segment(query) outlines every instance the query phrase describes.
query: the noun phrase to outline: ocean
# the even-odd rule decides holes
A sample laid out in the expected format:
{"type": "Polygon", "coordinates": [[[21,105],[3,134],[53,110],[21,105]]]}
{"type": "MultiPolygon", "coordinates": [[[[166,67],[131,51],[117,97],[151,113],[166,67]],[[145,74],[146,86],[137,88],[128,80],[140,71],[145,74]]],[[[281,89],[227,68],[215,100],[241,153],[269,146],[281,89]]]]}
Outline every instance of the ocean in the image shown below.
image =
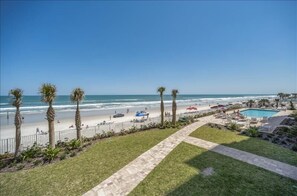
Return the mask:
{"type": "MultiPolygon", "coordinates": [[[[86,95],[84,101],[80,105],[81,111],[85,112],[109,110],[120,110],[132,108],[150,108],[159,107],[160,101],[160,97],[157,93],[156,95],[86,95]]],[[[177,96],[177,104],[183,106],[197,105],[222,104],[236,102],[251,99],[272,98],[276,95],[258,94],[224,94],[216,95],[212,94],[198,95],[181,95],[183,94],[177,96]]],[[[37,114],[46,112],[48,105],[40,101],[42,97],[38,96],[23,96],[23,103],[21,109],[22,114],[37,114]]],[[[54,104],[55,112],[71,112],[75,111],[76,104],[71,102],[69,96],[64,95],[56,97],[54,104]]],[[[1,117],[6,116],[8,112],[9,114],[14,113],[15,109],[11,104],[10,97],[8,96],[0,96],[0,113],[1,117]]],[[[165,106],[171,105],[172,96],[168,95],[164,95],[164,100],[165,106]]]]}

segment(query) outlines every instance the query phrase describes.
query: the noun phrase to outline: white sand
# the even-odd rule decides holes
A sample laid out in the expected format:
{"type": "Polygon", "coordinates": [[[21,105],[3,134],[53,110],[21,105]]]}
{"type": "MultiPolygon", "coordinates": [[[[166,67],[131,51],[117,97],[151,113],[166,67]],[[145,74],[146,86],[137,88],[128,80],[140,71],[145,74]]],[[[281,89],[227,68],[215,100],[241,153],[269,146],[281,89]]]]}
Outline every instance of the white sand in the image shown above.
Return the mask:
{"type": "MultiPolygon", "coordinates": [[[[99,123],[104,122],[102,121],[118,123],[119,122],[128,122],[134,119],[135,119],[135,114],[134,112],[130,112],[123,117],[117,118],[111,118],[111,121],[110,119],[110,115],[103,115],[89,116],[87,117],[81,116],[83,126],[95,126],[99,123]]],[[[48,132],[48,124],[47,120],[45,120],[41,122],[31,123],[23,123],[21,128],[21,132],[22,136],[35,134],[36,132],[37,127],[38,129],[43,131],[48,132]]],[[[72,119],[68,119],[60,120],[60,124],[59,122],[55,121],[55,131],[69,130],[69,128],[72,124],[75,130],[75,120],[74,118],[72,119]]],[[[5,126],[2,126],[0,132],[0,139],[11,138],[15,137],[15,129],[14,125],[9,125],[5,126]]],[[[146,111],[150,113],[149,116],[151,118],[160,116],[160,111],[157,107],[156,109],[150,109],[146,111]]],[[[178,114],[187,112],[186,107],[184,106],[176,111],[178,114]]],[[[198,111],[210,109],[209,106],[199,106],[198,111]]],[[[164,112],[168,112],[172,113],[172,111],[171,107],[166,107],[164,112]]]]}

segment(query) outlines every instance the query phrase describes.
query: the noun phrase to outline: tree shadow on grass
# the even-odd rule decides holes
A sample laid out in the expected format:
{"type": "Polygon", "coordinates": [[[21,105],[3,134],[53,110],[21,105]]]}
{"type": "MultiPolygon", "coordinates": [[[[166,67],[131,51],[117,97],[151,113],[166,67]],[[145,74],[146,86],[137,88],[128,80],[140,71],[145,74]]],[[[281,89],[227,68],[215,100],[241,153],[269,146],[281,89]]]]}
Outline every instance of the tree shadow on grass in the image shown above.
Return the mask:
{"type": "MultiPolygon", "coordinates": [[[[185,162],[188,165],[196,169],[198,174],[196,175],[167,194],[168,195],[235,195],[297,195],[297,181],[279,175],[250,164],[210,151],[203,151],[203,152],[191,159],[185,162]],[[205,168],[212,168],[214,172],[212,175],[206,176],[202,174],[205,168]]],[[[248,139],[240,142],[229,143],[228,146],[237,145],[236,143],[249,142],[248,139]]],[[[189,144],[183,144],[181,145],[188,145],[195,148],[200,148],[189,144]]]]}

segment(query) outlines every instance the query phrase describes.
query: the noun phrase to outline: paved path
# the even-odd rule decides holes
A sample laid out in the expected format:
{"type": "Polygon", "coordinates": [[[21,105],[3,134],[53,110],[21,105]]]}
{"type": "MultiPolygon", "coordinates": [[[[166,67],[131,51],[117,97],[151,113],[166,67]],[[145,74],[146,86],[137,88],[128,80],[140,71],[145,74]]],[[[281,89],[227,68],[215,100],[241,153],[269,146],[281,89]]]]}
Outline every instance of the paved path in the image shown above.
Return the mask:
{"type": "Polygon", "coordinates": [[[100,195],[98,196],[120,195],[127,195],[162,161],[175,147],[183,141],[233,158],[268,170],[293,179],[297,180],[297,168],[293,166],[273,160],[242,151],[227,147],[214,143],[202,140],[197,138],[189,137],[188,135],[203,125],[209,122],[213,122],[218,121],[213,116],[209,116],[198,119],[200,120],[178,131],[167,138],[141,155],[108,178],[83,195],[87,196],[100,195]]]}
{"type": "Polygon", "coordinates": [[[263,157],[250,153],[232,148],[221,145],[211,142],[196,138],[188,136],[189,137],[186,137],[184,141],[193,145],[204,148],[211,151],[242,161],[262,168],[281,175],[292,179],[297,180],[297,167],[292,166],[288,164],[284,163],[278,161],[263,157]]]}
{"type": "Polygon", "coordinates": [[[138,157],[127,165],[95,187],[83,195],[85,196],[98,195],[102,196],[117,195],[126,195],[130,192],[151,172],[171,151],[179,144],[191,133],[211,119],[213,117],[204,117],[199,121],[192,124],[184,128],[173,134],[161,142],[138,157]]]}

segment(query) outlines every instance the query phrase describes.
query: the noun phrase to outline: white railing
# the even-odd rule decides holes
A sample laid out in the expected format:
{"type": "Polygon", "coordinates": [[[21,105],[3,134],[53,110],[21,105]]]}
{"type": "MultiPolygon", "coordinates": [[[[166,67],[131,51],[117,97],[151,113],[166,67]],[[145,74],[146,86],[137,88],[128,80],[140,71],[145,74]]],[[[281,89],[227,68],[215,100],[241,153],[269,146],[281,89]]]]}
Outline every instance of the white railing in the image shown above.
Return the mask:
{"type": "MultiPolygon", "coordinates": [[[[92,137],[99,133],[107,132],[109,131],[113,131],[117,133],[124,129],[126,130],[133,127],[139,128],[143,125],[147,125],[150,123],[160,123],[160,116],[158,117],[150,118],[143,122],[123,122],[107,124],[102,125],[92,126],[83,128],[81,132],[82,136],[87,137],[92,137]]],[[[31,146],[35,143],[39,145],[46,145],[49,140],[48,134],[44,134],[36,133],[37,134],[22,136],[21,139],[21,151],[31,146]]],[[[68,129],[70,130],[56,131],[55,134],[55,142],[76,139],[76,129],[68,129]]],[[[0,154],[3,154],[7,152],[10,153],[14,152],[15,148],[15,138],[9,138],[5,139],[0,139],[0,154]]],[[[177,118],[184,116],[193,116],[198,114],[202,114],[215,111],[215,109],[206,110],[188,113],[178,114],[177,118]]],[[[171,121],[171,117],[165,117],[165,120],[171,121]]]]}

